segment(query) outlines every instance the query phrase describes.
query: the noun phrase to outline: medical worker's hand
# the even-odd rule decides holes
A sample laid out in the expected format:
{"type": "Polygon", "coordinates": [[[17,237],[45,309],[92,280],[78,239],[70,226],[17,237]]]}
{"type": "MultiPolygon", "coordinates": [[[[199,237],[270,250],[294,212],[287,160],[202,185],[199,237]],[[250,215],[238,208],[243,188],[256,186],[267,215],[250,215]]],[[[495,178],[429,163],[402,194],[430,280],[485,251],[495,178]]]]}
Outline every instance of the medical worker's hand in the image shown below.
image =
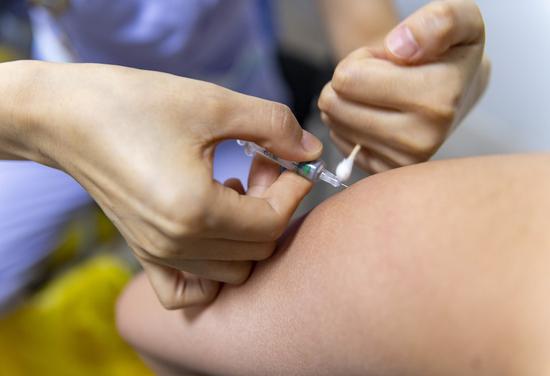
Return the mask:
{"type": "Polygon", "coordinates": [[[337,146],[347,155],[357,143],[364,147],[357,158],[357,163],[369,172],[374,173],[427,160],[436,152],[454,128],[470,110],[482,94],[488,81],[490,67],[489,60],[483,57],[485,35],[483,19],[477,6],[471,0],[441,0],[430,3],[406,19],[389,33],[385,41],[385,49],[364,47],[353,52],[337,66],[332,81],[325,86],[319,100],[323,121],[330,127],[332,138],[337,146]]]}
{"type": "Polygon", "coordinates": [[[24,118],[33,145],[19,155],[63,170],[70,174],[90,193],[121,232],[143,266],[163,306],[173,309],[207,302],[215,297],[221,282],[240,284],[248,277],[253,261],[265,259],[272,254],[276,240],[285,228],[297,206],[312,184],[294,173],[279,174],[278,167],[264,161],[255,161],[247,195],[238,182],[230,181],[223,186],[212,179],[213,154],[217,143],[227,138],[252,140],[284,158],[299,161],[311,160],[320,157],[322,146],[319,140],[301,129],[290,110],[284,105],[236,93],[215,85],[161,73],[105,65],[26,63],[19,64],[32,70],[32,88],[19,97],[27,108],[24,118]]]}

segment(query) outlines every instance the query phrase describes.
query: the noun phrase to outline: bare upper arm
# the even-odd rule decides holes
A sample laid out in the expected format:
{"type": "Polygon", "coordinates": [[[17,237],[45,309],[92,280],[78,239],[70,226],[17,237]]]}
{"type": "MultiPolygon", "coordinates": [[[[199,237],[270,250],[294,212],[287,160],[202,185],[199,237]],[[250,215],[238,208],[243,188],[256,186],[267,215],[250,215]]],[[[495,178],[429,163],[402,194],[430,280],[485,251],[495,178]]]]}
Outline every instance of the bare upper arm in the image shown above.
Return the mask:
{"type": "Polygon", "coordinates": [[[324,203],[288,232],[274,257],[257,265],[249,280],[240,287],[225,286],[213,304],[202,310],[164,311],[144,278],[137,279],[121,298],[118,314],[119,326],[124,336],[145,354],[171,363],[213,374],[426,374],[464,375],[473,370],[481,374],[517,374],[514,367],[538,366],[537,359],[545,359],[548,333],[543,324],[550,313],[545,297],[549,288],[550,256],[549,216],[550,160],[549,156],[517,156],[434,162],[396,170],[369,178],[324,203]]]}

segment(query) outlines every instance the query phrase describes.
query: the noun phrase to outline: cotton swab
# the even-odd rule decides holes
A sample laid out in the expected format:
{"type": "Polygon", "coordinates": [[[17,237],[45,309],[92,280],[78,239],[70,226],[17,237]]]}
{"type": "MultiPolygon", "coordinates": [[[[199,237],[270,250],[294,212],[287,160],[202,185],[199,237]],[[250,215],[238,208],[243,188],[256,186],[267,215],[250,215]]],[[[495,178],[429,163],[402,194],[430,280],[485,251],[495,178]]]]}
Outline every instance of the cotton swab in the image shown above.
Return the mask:
{"type": "Polygon", "coordinates": [[[336,175],[340,181],[347,181],[350,177],[352,172],[354,161],[357,155],[361,148],[361,145],[357,144],[352,151],[349,156],[341,161],[338,165],[336,169],[336,175]]]}

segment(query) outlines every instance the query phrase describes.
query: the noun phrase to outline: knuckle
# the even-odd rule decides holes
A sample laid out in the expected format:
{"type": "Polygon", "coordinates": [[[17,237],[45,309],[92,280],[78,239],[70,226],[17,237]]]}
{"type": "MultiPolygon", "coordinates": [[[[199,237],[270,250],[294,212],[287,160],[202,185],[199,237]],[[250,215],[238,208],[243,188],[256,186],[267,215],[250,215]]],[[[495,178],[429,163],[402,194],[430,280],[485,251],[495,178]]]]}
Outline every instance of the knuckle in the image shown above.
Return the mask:
{"type": "Polygon", "coordinates": [[[156,262],[160,259],[164,260],[168,260],[179,251],[179,244],[172,239],[166,236],[163,232],[159,231],[160,226],[156,225],[153,231],[147,231],[139,243],[132,242],[130,245],[135,255],[138,259],[150,262],[156,262]]]}
{"type": "Polygon", "coordinates": [[[259,247],[259,248],[255,253],[255,258],[253,258],[257,261],[265,260],[272,256],[274,252],[276,246],[275,242],[269,242],[259,247]]]}
{"type": "Polygon", "coordinates": [[[378,159],[371,159],[369,162],[368,171],[372,173],[372,174],[376,174],[380,173],[385,172],[391,169],[392,168],[380,160],[378,159]]]}
{"type": "Polygon", "coordinates": [[[348,149],[343,147],[343,139],[342,135],[338,132],[338,130],[331,128],[329,135],[330,139],[334,142],[339,150],[340,150],[345,154],[350,152],[352,150],[348,150],[348,149]]]}
{"type": "Polygon", "coordinates": [[[211,280],[207,280],[203,278],[199,278],[198,281],[200,287],[202,292],[202,297],[201,301],[204,303],[208,303],[210,302],[216,297],[219,290],[219,283],[211,280]]]}
{"type": "Polygon", "coordinates": [[[443,136],[438,132],[420,132],[414,137],[412,137],[407,140],[407,148],[410,154],[409,158],[410,164],[412,164],[425,161],[431,157],[437,150],[443,141],[443,136]]]}
{"type": "Polygon", "coordinates": [[[353,81],[355,65],[351,59],[345,59],[338,64],[334,72],[332,83],[332,87],[338,92],[345,92],[353,81]]]}
{"type": "Polygon", "coordinates": [[[456,106],[448,103],[444,103],[440,105],[427,110],[426,115],[438,126],[446,129],[451,126],[454,122],[456,118],[456,106]]]}
{"type": "Polygon", "coordinates": [[[252,262],[240,262],[228,272],[228,283],[235,285],[239,285],[245,282],[248,278],[251,273],[252,267],[252,262]]]}
{"type": "Polygon", "coordinates": [[[170,258],[179,251],[178,243],[171,238],[164,236],[162,238],[158,238],[151,242],[152,244],[152,250],[148,253],[152,256],[150,262],[160,258],[165,260],[170,258]]]}
{"type": "Polygon", "coordinates": [[[296,135],[299,133],[299,129],[296,126],[296,122],[293,114],[289,107],[283,104],[275,102],[271,104],[271,112],[270,123],[272,128],[273,134],[281,134],[286,135],[295,133],[296,135]]]}
{"type": "Polygon", "coordinates": [[[409,154],[404,158],[404,162],[403,166],[408,166],[424,162],[428,160],[429,156],[426,154],[421,153],[419,154],[409,154]]]}
{"type": "Polygon", "coordinates": [[[457,115],[457,109],[461,99],[461,94],[459,90],[441,90],[436,95],[437,99],[428,104],[418,104],[418,114],[422,117],[429,120],[430,122],[443,129],[447,129],[455,122],[457,115]]]}
{"type": "Polygon", "coordinates": [[[214,84],[206,82],[200,82],[205,86],[200,89],[209,94],[201,97],[201,107],[205,109],[204,113],[208,114],[214,124],[221,124],[227,121],[227,116],[233,103],[231,100],[233,97],[232,93],[226,90],[221,88],[214,84]]]}
{"type": "Polygon", "coordinates": [[[420,152],[410,152],[402,157],[400,160],[400,166],[404,167],[405,166],[409,166],[427,161],[429,157],[428,153],[420,152]]]}
{"type": "Polygon", "coordinates": [[[188,192],[182,197],[174,197],[170,199],[165,199],[162,207],[161,214],[157,220],[156,226],[167,239],[165,244],[173,244],[180,240],[200,234],[208,227],[209,215],[209,206],[205,197],[205,192],[198,192],[194,194],[188,192]]]}
{"type": "Polygon", "coordinates": [[[392,159],[392,161],[400,167],[412,165],[420,162],[424,161],[423,158],[414,153],[408,153],[406,154],[401,154],[396,158],[392,159]]]}
{"type": "Polygon", "coordinates": [[[432,21],[437,27],[436,28],[437,37],[444,40],[450,36],[455,28],[457,23],[457,17],[452,5],[446,1],[439,1],[432,3],[431,11],[432,21]]]}
{"type": "Polygon", "coordinates": [[[457,93],[461,92],[463,87],[466,80],[466,73],[464,69],[458,64],[446,64],[443,69],[439,70],[434,78],[437,80],[437,83],[433,82],[435,88],[441,86],[441,82],[445,82],[445,87],[450,87],[451,89],[446,91],[452,93],[457,93]]]}
{"type": "Polygon", "coordinates": [[[205,280],[201,278],[193,278],[192,280],[188,280],[186,275],[182,272],[178,272],[177,280],[175,282],[175,289],[168,291],[164,291],[158,295],[160,301],[164,308],[168,310],[174,310],[209,303],[215,298],[219,289],[219,283],[213,281],[205,280]]]}
{"type": "Polygon", "coordinates": [[[465,89],[465,84],[463,74],[456,69],[447,70],[447,76],[445,80],[446,84],[433,92],[433,96],[429,99],[431,103],[421,106],[421,113],[426,117],[438,125],[444,128],[447,128],[455,122],[457,116],[458,108],[460,107],[465,89]]]}
{"type": "Polygon", "coordinates": [[[203,305],[207,304],[213,301],[216,297],[219,290],[219,286],[218,282],[202,279],[204,278],[198,278],[196,281],[197,286],[195,287],[199,289],[199,292],[185,294],[183,301],[180,308],[186,308],[194,306],[203,305]]]}
{"type": "Polygon", "coordinates": [[[335,105],[336,99],[336,94],[332,87],[331,88],[332,82],[325,85],[322,91],[318,101],[318,106],[320,110],[328,114],[332,113],[335,105]]]}
{"type": "MultiPolygon", "coordinates": [[[[170,291],[164,290],[166,291],[157,291],[157,296],[160,302],[165,309],[170,310],[175,310],[181,308],[185,303],[182,298],[178,299],[178,296],[175,291],[171,290],[170,291]]],[[[180,278],[177,282],[179,284],[184,284],[180,291],[184,291],[186,287],[185,285],[186,283],[184,278],[180,278]]],[[[180,286],[177,287],[180,289],[180,286]]]]}
{"type": "Polygon", "coordinates": [[[484,38],[485,34],[485,24],[483,18],[482,13],[479,7],[474,0],[467,0],[467,4],[470,6],[472,17],[473,15],[472,22],[473,26],[480,36],[484,38]]]}
{"type": "Polygon", "coordinates": [[[332,129],[333,125],[333,123],[330,118],[328,114],[324,112],[321,112],[320,115],[321,120],[324,125],[325,125],[330,129],[332,129]]]}
{"type": "Polygon", "coordinates": [[[286,221],[278,220],[270,230],[267,234],[266,239],[266,241],[271,242],[277,241],[283,234],[286,228],[286,221]]]}
{"type": "Polygon", "coordinates": [[[183,304],[184,306],[184,303],[176,301],[174,298],[161,298],[159,299],[164,308],[168,310],[176,310],[182,307],[183,304]]]}

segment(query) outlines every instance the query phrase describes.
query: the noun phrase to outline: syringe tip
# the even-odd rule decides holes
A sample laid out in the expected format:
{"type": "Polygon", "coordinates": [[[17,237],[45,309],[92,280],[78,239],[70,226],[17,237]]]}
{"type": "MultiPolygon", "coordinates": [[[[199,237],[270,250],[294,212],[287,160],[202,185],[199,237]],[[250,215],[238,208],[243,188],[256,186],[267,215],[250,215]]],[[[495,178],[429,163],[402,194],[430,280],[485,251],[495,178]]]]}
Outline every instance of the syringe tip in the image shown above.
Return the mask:
{"type": "Polygon", "coordinates": [[[336,188],[338,188],[343,185],[341,180],[338,179],[336,175],[325,169],[324,169],[319,176],[319,179],[331,185],[336,188]]]}

